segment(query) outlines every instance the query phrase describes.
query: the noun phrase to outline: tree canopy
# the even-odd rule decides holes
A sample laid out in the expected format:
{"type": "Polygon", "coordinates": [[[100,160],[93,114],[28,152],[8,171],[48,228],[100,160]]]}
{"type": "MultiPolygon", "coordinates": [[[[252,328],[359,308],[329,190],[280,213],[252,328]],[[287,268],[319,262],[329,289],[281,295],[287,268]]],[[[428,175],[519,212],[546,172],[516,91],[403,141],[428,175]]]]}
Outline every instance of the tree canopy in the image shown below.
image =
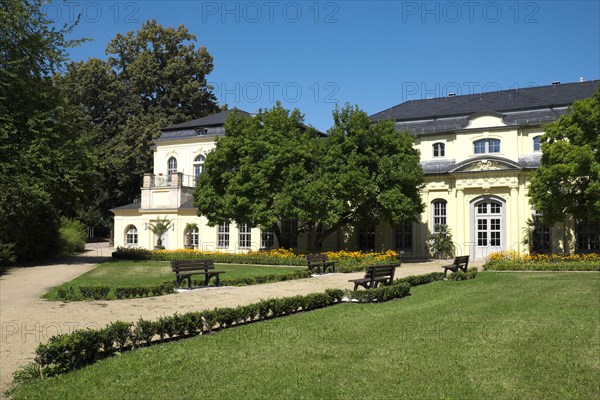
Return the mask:
{"type": "Polygon", "coordinates": [[[65,40],[65,36],[73,27],[58,30],[51,27],[51,23],[41,11],[42,1],[5,0],[0,10],[0,136],[0,244],[12,243],[18,259],[23,260],[47,256],[58,249],[59,215],[71,215],[84,198],[84,194],[93,179],[92,156],[87,150],[87,145],[80,135],[82,125],[81,115],[76,108],[66,103],[60,90],[51,75],[62,69],[67,58],[67,48],[77,43],[65,40]]]}
{"type": "Polygon", "coordinates": [[[69,64],[66,74],[58,80],[68,94],[69,101],[83,110],[87,118],[86,137],[93,146],[98,162],[97,169],[101,174],[94,197],[96,201],[92,208],[101,210],[105,219],[110,220],[109,209],[116,206],[131,203],[138,195],[142,175],[151,170],[153,153],[151,147],[162,127],[192,119],[199,118],[218,111],[216,99],[206,81],[206,76],[213,70],[213,59],[205,47],[195,47],[196,37],[183,26],[176,28],[164,27],[153,20],[145,22],[139,30],[116,35],[107,46],[106,52],[108,56],[107,60],[93,59],[69,64]]]}
{"type": "Polygon", "coordinates": [[[227,135],[218,140],[216,147],[207,157],[205,168],[195,192],[195,202],[199,215],[205,215],[211,225],[233,220],[274,231],[281,246],[287,246],[286,239],[280,232],[279,223],[285,220],[298,220],[299,231],[313,231],[319,223],[324,226],[322,235],[310,235],[317,240],[322,240],[345,225],[364,224],[375,224],[384,219],[396,223],[417,220],[423,209],[419,194],[424,179],[419,163],[419,153],[412,147],[413,139],[407,132],[396,132],[392,121],[372,124],[366,113],[355,107],[347,106],[334,112],[334,125],[325,136],[313,129],[304,126],[302,116],[298,110],[290,112],[277,104],[273,109],[259,112],[253,119],[233,112],[225,124],[227,135]]]}
{"type": "Polygon", "coordinates": [[[532,203],[537,211],[541,212],[544,223],[552,223],[563,221],[568,214],[578,220],[582,220],[588,217],[597,218],[600,214],[600,87],[593,97],[574,102],[567,113],[554,122],[544,126],[545,133],[542,137],[542,152],[541,165],[533,174],[529,191],[532,203]]]}

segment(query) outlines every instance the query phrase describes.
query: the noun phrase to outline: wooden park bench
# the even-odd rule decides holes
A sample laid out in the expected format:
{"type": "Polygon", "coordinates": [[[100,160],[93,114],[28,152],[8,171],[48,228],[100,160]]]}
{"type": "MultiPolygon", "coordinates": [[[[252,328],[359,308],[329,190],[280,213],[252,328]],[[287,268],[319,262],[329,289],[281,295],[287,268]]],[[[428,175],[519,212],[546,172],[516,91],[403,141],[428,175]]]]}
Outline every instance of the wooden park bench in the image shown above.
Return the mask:
{"type": "Polygon", "coordinates": [[[444,267],[444,274],[447,275],[448,270],[451,270],[452,272],[456,272],[460,269],[464,272],[468,271],[467,270],[470,255],[465,255],[467,256],[459,256],[455,257],[453,263],[448,265],[442,266],[443,269],[444,267]]]}
{"type": "Polygon", "coordinates": [[[331,272],[335,272],[335,263],[338,261],[329,260],[328,256],[324,254],[307,254],[306,258],[309,271],[313,271],[314,268],[317,273],[325,273],[328,268],[330,268],[331,272]]]}
{"type": "Polygon", "coordinates": [[[226,272],[224,271],[216,271],[213,260],[176,261],[175,260],[171,260],[172,271],[176,274],[176,287],[179,288],[184,279],[188,279],[188,289],[192,289],[192,275],[204,275],[204,286],[208,286],[210,280],[213,276],[216,277],[216,286],[220,286],[220,280],[219,275],[226,272]]]}
{"type": "Polygon", "coordinates": [[[359,279],[349,280],[349,282],[353,282],[355,284],[354,289],[356,291],[360,285],[366,289],[375,288],[381,283],[385,285],[391,285],[394,280],[394,276],[396,267],[399,267],[399,264],[385,264],[383,265],[376,265],[368,266],[365,273],[364,277],[359,279]]]}

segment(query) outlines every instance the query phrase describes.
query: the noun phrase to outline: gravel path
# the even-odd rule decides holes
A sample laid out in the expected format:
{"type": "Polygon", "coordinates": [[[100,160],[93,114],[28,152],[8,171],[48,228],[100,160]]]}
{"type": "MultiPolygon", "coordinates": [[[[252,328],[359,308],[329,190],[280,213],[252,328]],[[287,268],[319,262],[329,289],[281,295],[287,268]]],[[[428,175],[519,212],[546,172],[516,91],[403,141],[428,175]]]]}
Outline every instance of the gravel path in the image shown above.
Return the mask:
{"type": "MultiPolygon", "coordinates": [[[[262,299],[320,292],[328,288],[352,289],[349,279],[361,277],[362,273],[343,274],[337,273],[313,278],[251,286],[210,288],[151,298],[105,301],[72,302],[68,303],[49,301],[39,298],[50,288],[72,279],[94,268],[97,263],[109,258],[111,250],[104,244],[91,244],[84,256],[74,257],[61,263],[15,268],[0,277],[0,319],[1,327],[0,350],[0,394],[11,386],[13,372],[20,366],[32,361],[37,344],[48,340],[51,336],[84,328],[99,328],[117,320],[136,321],[140,318],[154,320],[163,315],[171,315],[177,311],[181,313],[218,307],[232,307],[256,302],[262,299]]],[[[397,272],[397,277],[440,271],[439,262],[404,264],[397,272]]]]}

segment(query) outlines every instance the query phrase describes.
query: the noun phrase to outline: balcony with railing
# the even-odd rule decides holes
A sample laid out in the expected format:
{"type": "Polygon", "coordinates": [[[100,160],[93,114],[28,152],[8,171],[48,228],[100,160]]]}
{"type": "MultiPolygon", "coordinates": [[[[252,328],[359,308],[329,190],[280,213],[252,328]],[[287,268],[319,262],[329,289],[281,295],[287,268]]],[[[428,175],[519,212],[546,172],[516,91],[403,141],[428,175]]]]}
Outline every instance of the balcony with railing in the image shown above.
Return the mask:
{"type": "Polygon", "coordinates": [[[172,209],[177,208],[192,199],[196,181],[193,176],[182,174],[184,173],[176,173],[164,175],[148,173],[144,175],[141,193],[141,209],[172,209]]]}
{"type": "Polygon", "coordinates": [[[196,185],[196,180],[194,176],[189,175],[185,175],[181,173],[176,173],[164,175],[162,174],[155,175],[150,173],[144,175],[144,180],[143,187],[161,188],[168,187],[183,187],[194,188],[196,185]]]}

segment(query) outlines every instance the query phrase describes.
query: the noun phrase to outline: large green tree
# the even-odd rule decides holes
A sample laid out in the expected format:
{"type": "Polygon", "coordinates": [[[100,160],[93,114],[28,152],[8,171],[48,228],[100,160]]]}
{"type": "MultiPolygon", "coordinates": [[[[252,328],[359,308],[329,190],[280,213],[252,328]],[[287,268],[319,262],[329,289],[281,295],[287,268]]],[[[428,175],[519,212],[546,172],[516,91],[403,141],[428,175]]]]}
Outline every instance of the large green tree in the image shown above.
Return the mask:
{"type": "Polygon", "coordinates": [[[318,176],[321,181],[321,185],[326,191],[326,206],[320,220],[324,224],[323,239],[345,225],[373,225],[386,220],[394,224],[405,222],[417,221],[424,209],[419,190],[424,184],[424,176],[419,163],[420,156],[418,151],[413,148],[414,138],[407,131],[400,132],[396,130],[393,121],[371,122],[366,113],[355,106],[348,105],[333,112],[334,126],[328,131],[326,151],[318,176]]]}
{"type": "Polygon", "coordinates": [[[579,220],[589,217],[596,218],[600,215],[600,87],[593,97],[574,102],[569,111],[554,122],[544,126],[545,133],[542,137],[542,155],[540,167],[533,173],[529,190],[531,201],[537,211],[541,212],[545,223],[552,223],[563,221],[567,215],[579,220]]]}
{"type": "Polygon", "coordinates": [[[66,103],[60,89],[51,76],[62,69],[67,58],[66,49],[76,43],[65,40],[65,36],[73,27],[56,30],[41,11],[43,1],[4,0],[0,9],[0,104],[0,201],[0,243],[13,243],[19,260],[38,258],[57,251],[59,215],[73,215],[74,211],[84,199],[86,188],[92,180],[90,154],[86,151],[87,143],[81,138],[82,116],[78,109],[66,103]]]}
{"type": "Polygon", "coordinates": [[[303,120],[299,111],[289,112],[278,104],[273,109],[260,112],[253,118],[233,114],[227,121],[225,127],[227,134],[217,142],[216,149],[207,156],[205,169],[195,193],[195,204],[200,215],[206,216],[212,225],[232,220],[273,230],[281,246],[289,246],[278,225],[282,220],[298,220],[299,232],[311,232],[312,246],[319,247],[317,240],[323,240],[345,225],[372,224],[387,220],[397,223],[417,220],[423,209],[419,194],[424,179],[419,163],[419,153],[413,147],[413,139],[407,132],[396,132],[393,122],[389,121],[373,124],[365,113],[356,107],[347,106],[334,112],[334,125],[325,136],[303,125],[303,120]],[[316,235],[316,228],[321,223],[324,227],[322,235],[316,235]]]}
{"type": "MultiPolygon", "coordinates": [[[[218,110],[216,99],[206,81],[206,76],[213,70],[213,60],[205,47],[195,47],[196,37],[183,26],[176,28],[164,27],[154,20],[145,22],[139,30],[117,35],[107,44],[107,60],[94,59],[70,64],[61,84],[69,94],[70,102],[81,107],[89,119],[86,136],[95,150],[102,177],[95,192],[96,208],[101,210],[106,220],[110,218],[108,210],[112,207],[132,202],[139,194],[139,188],[143,174],[152,170],[152,144],[164,126],[206,116],[218,110]]],[[[90,210],[83,210],[86,215],[93,214],[90,210]]]]}
{"type": "Polygon", "coordinates": [[[273,231],[281,244],[285,245],[278,223],[283,219],[306,220],[305,210],[308,206],[297,200],[290,188],[297,188],[310,183],[317,165],[318,151],[314,151],[318,145],[318,132],[303,125],[303,117],[298,110],[290,112],[278,104],[269,110],[261,110],[252,118],[237,112],[231,113],[226,122],[225,127],[227,134],[218,140],[216,147],[208,156],[205,163],[205,172],[201,176],[194,194],[195,202],[199,215],[207,216],[210,226],[234,220],[240,223],[247,223],[254,227],[259,226],[273,231]]]}

